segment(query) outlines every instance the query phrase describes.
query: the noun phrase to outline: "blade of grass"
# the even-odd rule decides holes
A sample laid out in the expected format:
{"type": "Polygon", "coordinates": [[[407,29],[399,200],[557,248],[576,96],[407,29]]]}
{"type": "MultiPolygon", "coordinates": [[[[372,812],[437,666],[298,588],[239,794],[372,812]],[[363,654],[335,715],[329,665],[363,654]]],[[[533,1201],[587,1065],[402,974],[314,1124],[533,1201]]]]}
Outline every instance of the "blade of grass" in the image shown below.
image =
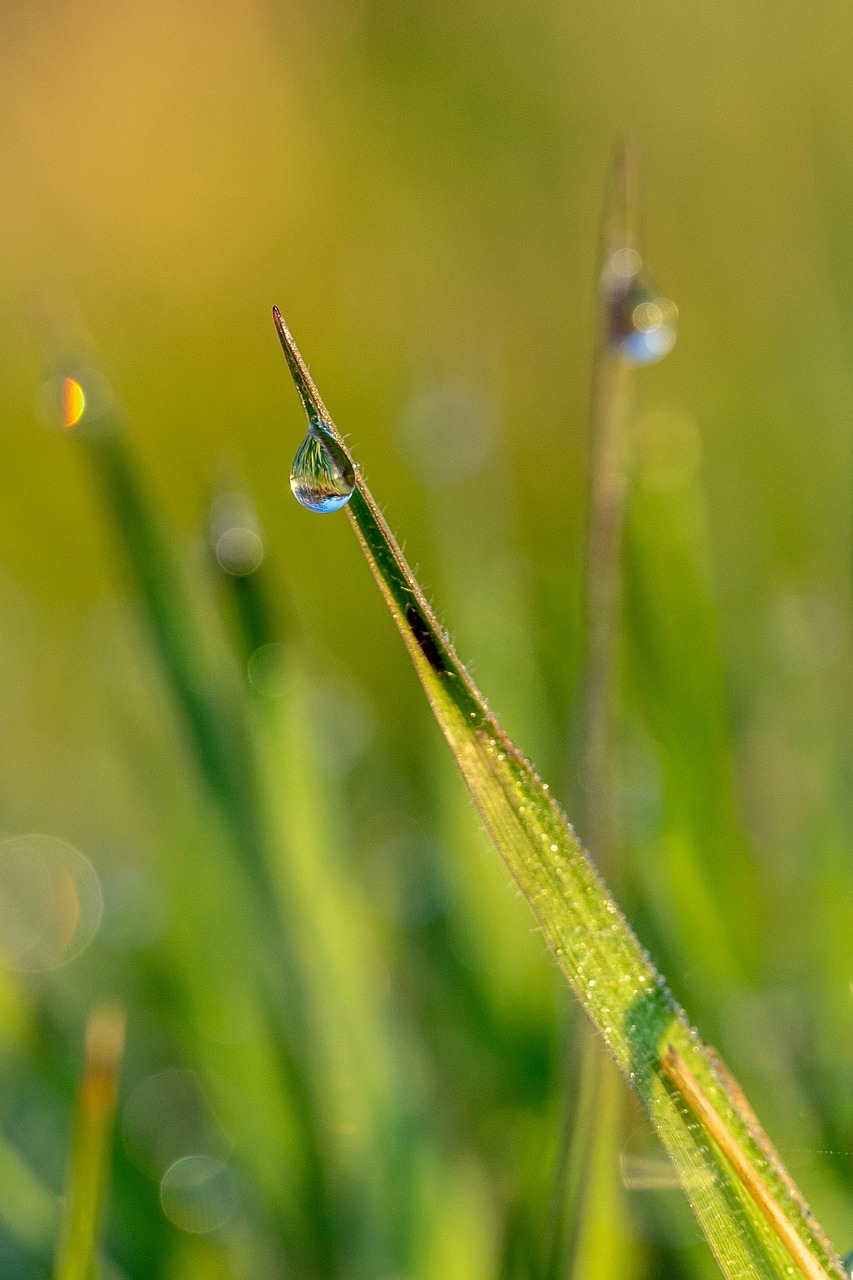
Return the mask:
{"type": "Polygon", "coordinates": [[[0,1223],[13,1239],[32,1255],[48,1257],[55,1239],[59,1210],[58,1200],[42,1184],[5,1137],[0,1136],[0,1185],[4,1189],[0,1200],[0,1223]]]}
{"type": "Polygon", "coordinates": [[[625,608],[627,666],[631,694],[660,749],[667,807],[659,858],[646,851],[632,870],[641,881],[651,873],[656,882],[644,881],[643,897],[650,904],[674,897],[678,903],[677,918],[661,918],[661,932],[683,969],[701,968],[729,986],[755,980],[760,968],[765,925],[756,872],[744,843],[734,786],[733,738],[709,554],[699,458],[684,470],[682,484],[661,485],[656,477],[654,448],[666,461],[668,449],[700,449],[698,440],[662,418],[657,441],[647,425],[640,440],[640,465],[626,543],[625,608]]]}
{"type": "Polygon", "coordinates": [[[610,874],[614,854],[610,792],[610,723],[615,655],[618,636],[621,593],[621,559],[628,471],[628,421],[631,410],[631,367],[612,347],[610,329],[613,295],[611,260],[616,253],[636,252],[637,158],[633,147],[627,141],[619,146],[614,156],[605,206],[590,424],[590,450],[585,581],[586,611],[586,665],[581,769],[583,822],[586,840],[604,871],[610,874]]]}
{"type": "MultiPolygon", "coordinates": [[[[741,1116],[731,1106],[707,1051],[601,880],[549,790],[498,724],[443,632],[354,462],[355,486],[347,511],[443,732],[490,833],[531,906],[545,938],[576,995],[599,1030],[622,1072],[633,1082],[675,1164],[699,1222],[728,1280],[789,1280],[790,1253],[737,1174],[721,1156],[711,1136],[674,1089],[661,1063],[670,1044],[680,1054],[748,1164],[765,1179],[768,1190],[806,1248],[827,1275],[844,1276],[840,1260],[829,1251],[785,1179],[772,1167],[741,1116]]],[[[342,450],[347,450],[279,313],[274,309],[276,326],[288,364],[309,419],[320,419],[342,450]]]]}
{"type": "MultiPolygon", "coordinates": [[[[619,634],[622,588],[622,548],[628,480],[629,424],[633,387],[632,368],[611,340],[615,279],[623,289],[622,278],[612,267],[616,255],[634,254],[639,271],[637,236],[638,165],[634,145],[624,140],[614,152],[604,204],[590,421],[590,449],[585,578],[585,680],[581,750],[579,809],[586,839],[599,864],[618,885],[621,879],[612,815],[611,728],[615,661],[619,634]]],[[[622,1246],[629,1235],[626,1207],[617,1172],[622,1094],[605,1049],[588,1023],[578,1028],[581,1067],[577,1098],[567,1090],[546,1246],[544,1275],[550,1280],[568,1274],[581,1280],[592,1272],[594,1251],[596,1276],[625,1275],[631,1261],[622,1246]],[[597,1241],[608,1238],[619,1244],[602,1255],[597,1241]]]]}
{"type": "Polygon", "coordinates": [[[104,1006],[93,1011],[87,1023],[85,1061],[77,1097],[66,1186],[64,1209],[54,1271],[54,1280],[92,1280],[97,1273],[97,1254],[108,1185],[113,1126],[118,1090],[118,1077],[124,1046],[125,1014],[116,1006],[104,1006]]]}

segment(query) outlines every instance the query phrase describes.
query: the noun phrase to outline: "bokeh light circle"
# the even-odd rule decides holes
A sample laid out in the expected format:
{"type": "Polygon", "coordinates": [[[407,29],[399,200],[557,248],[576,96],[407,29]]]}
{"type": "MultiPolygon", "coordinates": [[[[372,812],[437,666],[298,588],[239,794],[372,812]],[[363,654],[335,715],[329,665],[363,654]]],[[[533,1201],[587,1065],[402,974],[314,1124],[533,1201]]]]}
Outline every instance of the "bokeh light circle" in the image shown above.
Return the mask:
{"type": "Polygon", "coordinates": [[[227,573],[233,576],[246,576],[256,571],[262,562],[264,555],[264,548],[262,540],[258,532],[250,527],[235,526],[225,530],[219,537],[215,546],[215,554],[220,567],[227,573]]]}
{"type": "Polygon", "coordinates": [[[160,1189],[161,1205],[166,1216],[179,1228],[191,1234],[207,1234],[223,1226],[235,1215],[238,1205],[237,1187],[229,1166],[223,1161],[205,1154],[192,1154],[181,1157],[171,1165],[162,1178],[160,1189]]]}
{"type": "Polygon", "coordinates": [[[0,842],[0,965],[21,972],[36,973],[58,968],[76,958],[91,942],[101,921],[103,900],[99,879],[91,863],[78,849],[54,837],[36,834],[9,838],[0,842]]]}
{"type": "Polygon", "coordinates": [[[287,648],[281,644],[273,642],[262,645],[253,652],[248,662],[248,677],[251,684],[258,692],[267,697],[280,697],[286,695],[288,683],[287,648]]]}
{"type": "Polygon", "coordinates": [[[137,1167],[159,1182],[168,1169],[189,1152],[205,1152],[209,1155],[221,1155],[225,1146],[223,1137],[211,1119],[202,1092],[201,1084],[192,1072],[178,1068],[171,1068],[149,1075],[135,1088],[124,1107],[121,1126],[125,1148],[137,1167]]]}

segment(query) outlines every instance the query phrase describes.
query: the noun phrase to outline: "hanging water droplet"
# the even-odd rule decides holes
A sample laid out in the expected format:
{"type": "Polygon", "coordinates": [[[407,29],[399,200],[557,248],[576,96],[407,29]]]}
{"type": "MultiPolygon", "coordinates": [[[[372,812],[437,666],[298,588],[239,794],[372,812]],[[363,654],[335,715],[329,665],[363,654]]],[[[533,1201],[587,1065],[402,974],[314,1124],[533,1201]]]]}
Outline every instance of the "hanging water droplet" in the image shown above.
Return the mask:
{"type": "Polygon", "coordinates": [[[637,366],[652,364],[664,358],[675,345],[677,334],[678,310],[675,303],[661,294],[645,271],[640,267],[638,255],[624,264],[619,254],[614,254],[606,280],[610,301],[609,338],[611,349],[629,363],[637,366]],[[632,271],[625,267],[636,267],[632,271]]]}
{"type": "Polygon", "coordinates": [[[294,495],[303,506],[314,512],[327,513],[338,510],[350,500],[355,484],[354,468],[347,454],[330,433],[318,421],[313,421],[295,456],[291,471],[290,483],[294,495]]]}

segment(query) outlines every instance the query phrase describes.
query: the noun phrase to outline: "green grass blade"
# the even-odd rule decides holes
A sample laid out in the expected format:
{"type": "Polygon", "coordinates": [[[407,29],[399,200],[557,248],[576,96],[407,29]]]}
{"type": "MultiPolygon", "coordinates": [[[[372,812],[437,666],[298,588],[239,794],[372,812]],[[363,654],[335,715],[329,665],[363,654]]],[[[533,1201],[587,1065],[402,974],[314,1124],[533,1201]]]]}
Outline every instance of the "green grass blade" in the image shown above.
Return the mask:
{"type": "Polygon", "coordinates": [[[585,679],[581,764],[584,830],[600,866],[612,875],[613,843],[611,789],[611,721],[615,664],[621,609],[622,583],[622,544],[628,486],[628,424],[631,412],[633,383],[631,366],[612,348],[610,329],[614,295],[610,265],[615,254],[633,252],[639,258],[636,247],[637,194],[636,157],[632,146],[624,142],[615,151],[605,203],[602,253],[598,285],[597,337],[593,364],[585,576],[585,679]]]}
{"type": "Polygon", "coordinates": [[[29,1253],[40,1258],[44,1254],[48,1259],[55,1238],[58,1215],[58,1201],[43,1185],[4,1136],[0,1134],[0,1185],[4,1189],[0,1200],[0,1223],[11,1238],[29,1253]]]}
{"type": "MultiPolygon", "coordinates": [[[[634,254],[636,273],[642,265],[637,243],[638,165],[635,147],[625,139],[615,149],[604,207],[602,249],[597,285],[597,335],[593,363],[589,455],[589,491],[586,522],[584,699],[580,749],[580,788],[577,799],[585,835],[598,863],[618,887],[622,884],[620,848],[613,821],[612,728],[617,693],[615,673],[622,614],[623,534],[629,489],[630,422],[634,396],[634,370],[612,339],[612,320],[618,295],[624,288],[623,276],[612,267],[618,255],[634,254]]],[[[582,1056],[578,1099],[567,1093],[564,1104],[574,1116],[573,1126],[568,1115],[561,1128],[566,1141],[571,1134],[572,1160],[559,1159],[554,1197],[567,1203],[553,1221],[562,1231],[549,1244],[546,1277],[615,1276],[627,1280],[638,1271],[638,1258],[626,1247],[630,1237],[628,1209],[617,1171],[623,1094],[600,1041],[588,1024],[580,1026],[576,1046],[582,1056]]]]}
{"type": "Polygon", "coordinates": [[[245,732],[232,691],[223,687],[222,673],[209,656],[197,617],[193,616],[180,565],[162,525],[157,520],[117,418],[94,424],[94,430],[80,432],[116,529],[120,532],[127,562],[141,596],[158,655],[184,721],[201,772],[253,874],[263,883],[267,874],[263,834],[260,829],[245,732]]]}
{"type": "Polygon", "coordinates": [[[97,1274],[97,1255],[101,1222],[108,1185],[112,1134],[118,1087],[118,1073],[123,1052],[125,1019],[123,1011],[114,1006],[94,1010],[87,1023],[85,1064],[77,1096],[63,1216],[54,1271],[54,1280],[92,1280],[97,1274]]]}
{"type": "MultiPolygon", "coordinates": [[[[706,1128],[670,1080],[661,1062],[672,1045],[705,1095],[738,1150],[825,1274],[844,1277],[840,1262],[786,1175],[766,1154],[766,1148],[726,1092],[711,1057],[609,893],[547,786],[503,731],[453,650],[358,470],[348,512],[383,595],[398,626],[438,722],[491,835],[534,912],[540,928],[573,991],[600,1032],[622,1072],[632,1081],[674,1162],[697,1218],[728,1280],[788,1280],[792,1273],[788,1250],[706,1128]]],[[[343,450],[345,446],[325,408],[287,328],[276,309],[275,320],[288,363],[307,413],[320,418],[343,450]]]]}

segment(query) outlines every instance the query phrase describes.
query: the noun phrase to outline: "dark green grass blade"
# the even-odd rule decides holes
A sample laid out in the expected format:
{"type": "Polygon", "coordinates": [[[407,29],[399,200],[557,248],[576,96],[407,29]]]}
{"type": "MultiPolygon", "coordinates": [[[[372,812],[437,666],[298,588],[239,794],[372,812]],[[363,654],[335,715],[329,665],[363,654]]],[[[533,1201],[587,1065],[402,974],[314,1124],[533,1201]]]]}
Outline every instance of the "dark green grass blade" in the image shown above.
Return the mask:
{"type": "MultiPolygon", "coordinates": [[[[545,783],[506,736],[460,662],[435,617],[359,472],[348,511],[378,584],[401,633],[438,722],[493,839],[532,908],[542,932],[569,983],[606,1042],[619,1067],[635,1086],[672,1158],[702,1228],[728,1280],[788,1280],[792,1259],[745,1187],[669,1080],[660,1060],[672,1044],[720,1116],[724,1126],[827,1275],[843,1276],[841,1265],[803,1203],[765,1153],[746,1119],[735,1110],[719,1079],[710,1056],[602,882],[545,783]]],[[[280,338],[306,411],[320,416],[344,447],[278,311],[274,312],[280,338]]]]}

